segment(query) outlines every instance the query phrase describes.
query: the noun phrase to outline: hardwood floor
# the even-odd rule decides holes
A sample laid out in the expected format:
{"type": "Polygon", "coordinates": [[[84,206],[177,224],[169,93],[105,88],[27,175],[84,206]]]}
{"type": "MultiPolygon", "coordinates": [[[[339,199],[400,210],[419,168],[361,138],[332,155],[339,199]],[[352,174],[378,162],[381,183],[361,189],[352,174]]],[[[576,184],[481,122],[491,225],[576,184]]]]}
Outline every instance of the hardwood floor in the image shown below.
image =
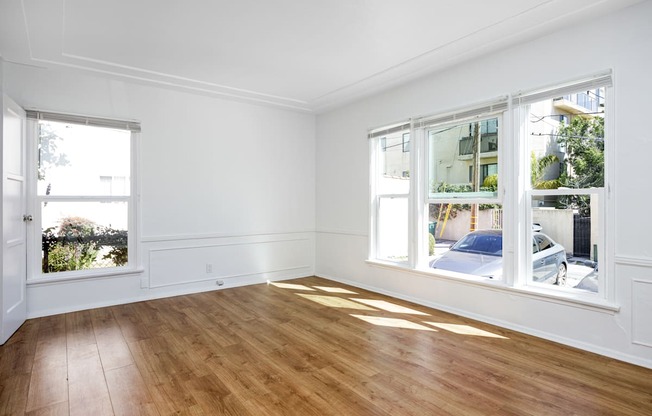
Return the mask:
{"type": "Polygon", "coordinates": [[[28,320],[0,351],[0,414],[5,415],[496,415],[652,415],[652,371],[575,349],[319,278],[306,278],[274,284],[250,286],[28,320]]]}

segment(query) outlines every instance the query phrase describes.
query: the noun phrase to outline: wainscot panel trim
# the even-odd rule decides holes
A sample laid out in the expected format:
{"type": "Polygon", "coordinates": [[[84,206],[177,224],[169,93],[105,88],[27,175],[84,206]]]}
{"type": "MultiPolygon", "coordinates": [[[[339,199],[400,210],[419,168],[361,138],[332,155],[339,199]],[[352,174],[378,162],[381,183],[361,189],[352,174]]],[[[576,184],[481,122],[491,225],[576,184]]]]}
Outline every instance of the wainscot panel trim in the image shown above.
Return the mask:
{"type": "Polygon", "coordinates": [[[317,229],[315,233],[322,234],[327,234],[340,235],[360,237],[367,238],[368,236],[368,232],[364,231],[353,230],[335,229],[317,229]]]}
{"type": "Polygon", "coordinates": [[[147,251],[147,262],[148,276],[141,281],[141,287],[153,289],[209,282],[239,277],[283,272],[287,273],[300,271],[307,275],[314,274],[314,268],[310,263],[314,235],[290,235],[270,237],[260,236],[238,240],[227,239],[202,243],[198,241],[171,243],[162,243],[162,247],[150,247],[147,251]],[[227,255],[232,267],[213,270],[213,265],[220,264],[220,255],[232,250],[238,250],[227,255]],[[246,257],[248,253],[258,253],[259,257],[267,260],[249,264],[243,257],[234,262],[240,253],[246,257]],[[176,276],[173,270],[179,262],[186,263],[186,272],[177,271],[176,276]],[[207,268],[205,272],[198,270],[198,265],[205,263],[207,268]],[[289,249],[295,254],[286,255],[289,249]],[[178,259],[175,263],[170,263],[175,257],[178,259]],[[162,260],[167,266],[160,264],[162,260]]]}
{"type": "Polygon", "coordinates": [[[631,325],[632,329],[632,343],[638,345],[650,348],[652,348],[652,332],[649,328],[649,324],[645,322],[638,322],[636,318],[645,320],[652,316],[649,312],[652,307],[652,302],[643,295],[644,299],[642,301],[640,295],[641,292],[645,293],[646,292],[644,288],[648,289],[647,293],[652,292],[652,280],[632,279],[632,283],[631,287],[632,291],[632,312],[631,317],[632,321],[631,325]],[[644,308],[638,314],[637,311],[638,307],[644,308]]]}
{"type": "Polygon", "coordinates": [[[272,236],[292,235],[301,234],[307,234],[314,233],[314,230],[305,230],[303,231],[284,231],[249,233],[219,233],[197,234],[180,234],[172,235],[148,236],[141,238],[141,242],[145,243],[162,242],[179,241],[198,240],[215,239],[236,238],[249,237],[272,236]]]}
{"type": "Polygon", "coordinates": [[[232,279],[252,276],[295,271],[304,270],[306,274],[311,272],[311,265],[298,265],[300,266],[295,266],[273,270],[266,270],[262,272],[252,273],[247,273],[228,275],[213,276],[206,278],[164,284],[152,285],[149,287],[153,289],[198,283],[214,281],[215,280],[232,279]]]}
{"type": "Polygon", "coordinates": [[[652,268],[652,258],[646,257],[633,257],[616,255],[614,258],[615,263],[619,265],[637,266],[644,267],[652,268]]]}
{"type": "Polygon", "coordinates": [[[189,245],[169,247],[157,248],[153,248],[149,249],[150,254],[151,256],[151,252],[166,251],[186,250],[206,248],[215,247],[230,246],[249,245],[257,245],[279,243],[289,242],[304,241],[310,241],[310,238],[288,238],[286,239],[278,239],[262,241],[254,241],[232,242],[217,243],[196,245],[189,245]]]}

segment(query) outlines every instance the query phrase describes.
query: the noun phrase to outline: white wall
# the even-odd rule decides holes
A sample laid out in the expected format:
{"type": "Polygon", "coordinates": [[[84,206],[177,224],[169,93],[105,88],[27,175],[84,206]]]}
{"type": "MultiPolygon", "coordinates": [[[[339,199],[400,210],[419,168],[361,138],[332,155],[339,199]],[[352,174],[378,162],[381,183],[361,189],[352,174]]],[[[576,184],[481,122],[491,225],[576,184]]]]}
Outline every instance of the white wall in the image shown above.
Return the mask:
{"type": "Polygon", "coordinates": [[[652,80],[650,76],[652,41],[652,2],[649,1],[597,21],[586,23],[433,75],[387,92],[320,115],[317,120],[317,274],[519,330],[639,364],[652,367],[652,247],[647,236],[652,235],[652,224],[646,216],[652,199],[641,176],[649,162],[652,151],[652,134],[648,125],[652,80]],[[611,190],[615,200],[615,211],[611,215],[614,233],[607,237],[611,248],[610,271],[615,276],[614,297],[621,309],[617,313],[561,303],[512,292],[367,264],[369,216],[369,174],[367,130],[424,114],[433,114],[518,91],[547,86],[601,71],[613,68],[615,81],[615,106],[616,178],[611,190]]]}
{"type": "Polygon", "coordinates": [[[314,271],[315,153],[315,116],[311,115],[188,93],[68,70],[47,70],[4,63],[5,91],[24,107],[102,117],[135,119],[141,121],[140,156],[142,265],[145,272],[127,276],[116,276],[90,281],[28,286],[29,316],[35,316],[127,301],[217,288],[216,279],[224,280],[224,288],[268,280],[311,275],[314,271]],[[207,272],[206,264],[212,264],[212,272],[207,272]]]}
{"type": "MultiPolygon", "coordinates": [[[[538,224],[542,227],[542,231],[549,236],[555,241],[563,246],[568,254],[571,255],[574,249],[574,214],[572,209],[538,208],[532,207],[532,224],[538,224]]],[[[596,214],[597,208],[592,212],[595,216],[594,220],[592,216],[592,226],[600,224],[596,214]]],[[[597,239],[592,240],[597,244],[597,239]]]]}

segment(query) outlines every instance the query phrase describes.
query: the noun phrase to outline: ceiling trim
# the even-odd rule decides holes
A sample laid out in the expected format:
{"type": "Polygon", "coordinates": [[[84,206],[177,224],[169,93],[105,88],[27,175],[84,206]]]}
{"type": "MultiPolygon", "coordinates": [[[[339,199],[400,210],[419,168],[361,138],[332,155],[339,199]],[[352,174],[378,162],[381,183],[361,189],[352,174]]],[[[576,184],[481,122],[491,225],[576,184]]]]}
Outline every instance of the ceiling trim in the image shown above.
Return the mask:
{"type": "Polygon", "coordinates": [[[66,0],[47,2],[24,0],[13,0],[3,5],[3,12],[7,13],[6,21],[15,36],[14,42],[3,43],[2,55],[6,62],[49,68],[68,68],[146,84],[151,84],[178,90],[309,113],[321,113],[371,95],[379,93],[470,60],[514,46],[565,28],[569,24],[584,19],[599,17],[643,0],[543,0],[539,3],[493,23],[478,28],[424,52],[367,75],[315,97],[300,99],[256,91],[150,69],[66,52],[64,37],[66,0]]]}

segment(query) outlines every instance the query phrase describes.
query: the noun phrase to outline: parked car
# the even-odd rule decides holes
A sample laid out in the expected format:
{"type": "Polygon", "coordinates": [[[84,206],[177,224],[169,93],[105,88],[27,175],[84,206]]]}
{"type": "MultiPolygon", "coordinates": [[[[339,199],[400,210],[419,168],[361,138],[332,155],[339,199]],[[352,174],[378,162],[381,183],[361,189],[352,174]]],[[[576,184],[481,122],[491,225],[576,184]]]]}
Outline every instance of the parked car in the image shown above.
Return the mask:
{"type": "Polygon", "coordinates": [[[580,289],[596,293],[598,292],[598,263],[593,261],[588,260],[584,262],[585,267],[590,267],[593,269],[590,273],[580,280],[580,281],[575,287],[576,289],[580,289]]]}
{"type": "MultiPolygon", "coordinates": [[[[430,268],[446,270],[498,279],[502,279],[502,230],[478,230],[467,234],[455,243],[446,253],[430,262],[430,268]]],[[[564,247],[557,243],[548,236],[540,232],[534,232],[532,239],[532,247],[533,277],[536,282],[556,284],[561,286],[566,284],[568,264],[564,247]]]]}

